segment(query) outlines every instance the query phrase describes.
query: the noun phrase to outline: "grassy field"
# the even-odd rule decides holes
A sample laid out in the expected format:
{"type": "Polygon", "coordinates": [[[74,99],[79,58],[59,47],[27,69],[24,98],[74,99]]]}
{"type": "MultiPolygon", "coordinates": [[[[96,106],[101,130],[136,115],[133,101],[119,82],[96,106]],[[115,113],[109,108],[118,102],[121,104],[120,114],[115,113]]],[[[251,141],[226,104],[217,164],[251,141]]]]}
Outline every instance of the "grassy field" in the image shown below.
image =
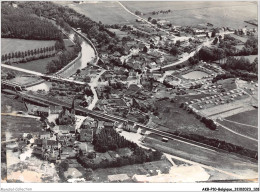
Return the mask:
{"type": "Polygon", "coordinates": [[[45,47],[53,46],[55,43],[55,41],[54,40],[48,41],[36,40],[32,40],[14,39],[8,39],[2,38],[1,41],[1,54],[4,55],[2,54],[14,53],[19,51],[23,51],[32,50],[45,47]]]}
{"type": "Polygon", "coordinates": [[[107,176],[109,175],[120,174],[127,174],[131,179],[135,174],[140,175],[153,174],[157,173],[156,170],[161,170],[162,173],[168,173],[171,166],[172,166],[170,162],[168,160],[164,159],[164,160],[157,161],[145,163],[143,164],[138,164],[125,166],[118,168],[114,168],[98,169],[94,171],[93,176],[95,182],[107,182],[108,180],[107,176]],[[152,169],[152,173],[151,171],[152,169]]]}
{"type": "Polygon", "coordinates": [[[257,18],[257,4],[252,2],[221,2],[223,3],[209,1],[207,2],[181,2],[175,1],[169,2],[150,2],[124,1],[120,2],[134,13],[137,10],[146,13],[145,18],[151,17],[155,18],[166,19],[170,21],[175,25],[195,25],[208,22],[213,24],[215,26],[227,26],[235,28],[240,28],[246,25],[249,27],[252,26],[243,22],[250,18],[257,18]],[[167,14],[160,14],[156,15],[146,14],[153,11],[158,11],[162,10],[164,11],[169,10],[170,8],[171,12],[167,14]]]}
{"type": "Polygon", "coordinates": [[[16,138],[20,136],[24,133],[38,133],[43,132],[42,130],[42,126],[39,120],[34,119],[34,118],[21,117],[15,116],[17,117],[9,116],[3,116],[2,114],[1,119],[1,131],[3,132],[7,131],[11,133],[12,137],[12,138],[16,138]]]}
{"type": "Polygon", "coordinates": [[[228,121],[222,120],[224,121],[220,121],[218,122],[225,126],[231,129],[236,132],[244,135],[247,136],[257,139],[258,137],[258,129],[253,127],[243,125],[234,123],[228,121]]]}
{"type": "Polygon", "coordinates": [[[72,8],[78,12],[85,15],[91,19],[97,22],[101,21],[104,24],[128,24],[135,23],[135,21],[136,17],[127,12],[116,2],[103,1],[103,2],[99,1],[97,2],[85,2],[81,4],[74,3],[70,2],[54,2],[56,3],[69,6],[71,8],[72,8]]]}
{"type": "Polygon", "coordinates": [[[170,132],[179,131],[185,134],[195,134],[204,136],[208,138],[212,138],[217,139],[224,141],[250,149],[257,150],[257,143],[253,141],[243,137],[237,135],[220,127],[217,131],[213,131],[208,128],[199,120],[194,115],[189,113],[185,110],[179,107],[180,103],[184,101],[190,101],[189,97],[183,97],[178,99],[173,103],[168,100],[158,101],[154,104],[158,107],[159,114],[159,118],[152,116],[152,121],[155,125],[153,126],[161,130],[170,132]]]}
{"type": "Polygon", "coordinates": [[[236,122],[250,125],[254,126],[258,126],[258,111],[257,109],[255,110],[248,111],[241,113],[225,118],[232,121],[236,121],[236,122]]]}
{"type": "Polygon", "coordinates": [[[9,113],[13,111],[27,111],[27,110],[24,104],[16,99],[15,100],[14,96],[10,95],[1,94],[1,112],[4,113],[9,113]],[[7,107],[10,106],[12,107],[7,107]]]}
{"type": "MultiPolygon", "coordinates": [[[[46,73],[47,72],[46,67],[49,62],[53,60],[58,58],[58,56],[52,56],[54,57],[50,57],[42,59],[35,60],[24,63],[12,64],[13,66],[18,67],[24,69],[30,70],[42,73],[46,73]]],[[[65,46],[68,51],[73,44],[70,40],[66,39],[64,39],[65,46]]]]}

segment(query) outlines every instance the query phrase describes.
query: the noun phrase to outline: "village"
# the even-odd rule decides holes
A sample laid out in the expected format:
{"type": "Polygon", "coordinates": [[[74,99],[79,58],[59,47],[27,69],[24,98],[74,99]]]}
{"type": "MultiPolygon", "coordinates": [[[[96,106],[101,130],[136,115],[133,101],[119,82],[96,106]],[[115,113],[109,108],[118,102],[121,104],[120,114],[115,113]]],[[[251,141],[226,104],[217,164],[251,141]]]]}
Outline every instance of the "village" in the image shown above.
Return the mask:
{"type": "MultiPolygon", "coordinates": [[[[52,22],[62,31],[60,37],[51,43],[55,43],[55,49],[50,53],[39,53],[43,59],[50,60],[50,63],[38,71],[30,68],[33,64],[19,63],[19,59],[10,57],[6,54],[2,56],[1,82],[2,108],[2,123],[5,127],[5,132],[2,136],[4,151],[1,151],[7,165],[4,171],[11,174],[9,181],[14,182],[21,181],[16,175],[17,171],[23,172],[23,166],[41,172],[40,181],[53,182],[135,182],[152,181],[153,177],[163,175],[168,179],[169,174],[173,174],[172,169],[192,168],[199,164],[201,173],[207,174],[207,178],[201,180],[193,178],[195,182],[220,180],[221,179],[244,181],[247,175],[237,166],[245,162],[245,170],[253,172],[251,180],[256,178],[255,163],[258,159],[257,127],[258,105],[258,33],[257,26],[243,20],[243,28],[220,27],[208,22],[189,26],[180,26],[165,18],[160,19],[160,14],[169,14],[172,10],[167,10],[156,13],[152,11],[144,13],[137,11],[133,13],[136,18],[133,22],[120,24],[104,24],[100,21],[94,24],[99,27],[93,27],[90,19],[65,6],[57,11],[58,16],[61,10],[68,11],[70,16],[66,15],[60,20],[57,15],[40,12],[38,17],[45,23],[52,22]],[[6,160],[11,157],[17,162],[13,164],[6,160]],[[88,21],[94,29],[86,30],[88,21]],[[214,167],[214,171],[209,171],[208,167],[214,167]],[[47,174],[46,169],[53,170],[47,174]],[[49,69],[57,70],[51,73],[49,69]],[[215,163],[216,156],[220,157],[215,163]],[[37,165],[30,165],[37,161],[37,165]],[[76,56],[67,60],[72,55],[76,56]]],[[[35,57],[26,55],[24,60],[35,57]]],[[[16,3],[7,6],[17,8],[16,3]]],[[[37,7],[34,11],[38,13],[38,5],[32,5],[37,7]]]]}

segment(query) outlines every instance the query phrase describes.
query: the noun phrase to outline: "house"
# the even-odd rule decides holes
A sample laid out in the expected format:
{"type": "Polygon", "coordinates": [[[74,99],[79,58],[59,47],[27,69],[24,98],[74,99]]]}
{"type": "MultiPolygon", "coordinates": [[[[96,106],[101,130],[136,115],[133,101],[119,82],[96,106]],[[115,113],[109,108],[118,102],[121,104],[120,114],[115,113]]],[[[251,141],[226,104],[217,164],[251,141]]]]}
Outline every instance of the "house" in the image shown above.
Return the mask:
{"type": "Polygon", "coordinates": [[[50,140],[43,140],[43,148],[46,149],[58,149],[58,141],[50,140]]]}
{"type": "Polygon", "coordinates": [[[48,133],[46,134],[40,135],[40,139],[46,139],[47,140],[51,138],[50,133],[48,133]]]}
{"type": "Polygon", "coordinates": [[[113,129],[114,127],[114,123],[112,122],[104,122],[103,126],[104,124],[104,128],[109,129],[113,129]]]}
{"type": "Polygon", "coordinates": [[[50,110],[49,109],[48,107],[43,107],[34,105],[27,103],[26,102],[26,106],[28,110],[28,114],[32,115],[41,116],[48,117],[49,115],[50,110]]]}
{"type": "Polygon", "coordinates": [[[125,130],[129,132],[133,132],[137,133],[138,128],[137,128],[136,124],[129,122],[127,123],[126,121],[123,126],[123,130],[125,130]]]}
{"type": "Polygon", "coordinates": [[[99,134],[100,133],[103,128],[104,130],[104,121],[98,121],[97,127],[96,134],[99,134]]]}
{"type": "Polygon", "coordinates": [[[41,139],[35,139],[34,141],[34,145],[39,146],[37,147],[42,147],[43,143],[43,140],[41,139]]]}
{"type": "Polygon", "coordinates": [[[75,125],[59,125],[59,133],[62,134],[74,134],[75,132],[75,125]]]}
{"type": "Polygon", "coordinates": [[[53,114],[57,114],[61,113],[62,109],[62,107],[60,106],[55,106],[51,105],[50,108],[50,113],[53,114]]]}
{"type": "Polygon", "coordinates": [[[42,155],[43,152],[41,147],[36,146],[36,147],[33,148],[32,154],[37,155],[42,155]]]}
{"type": "Polygon", "coordinates": [[[125,181],[130,179],[128,175],[126,174],[118,174],[116,175],[108,175],[107,178],[108,176],[108,181],[111,182],[120,182],[125,181]]]}
{"type": "Polygon", "coordinates": [[[67,147],[65,147],[61,149],[60,154],[60,159],[62,160],[66,159],[70,157],[70,153],[73,157],[73,154],[71,153],[73,150],[74,149],[67,147]]]}
{"type": "Polygon", "coordinates": [[[48,159],[50,162],[56,162],[57,161],[59,157],[59,153],[58,150],[54,150],[49,154],[48,159]]]}

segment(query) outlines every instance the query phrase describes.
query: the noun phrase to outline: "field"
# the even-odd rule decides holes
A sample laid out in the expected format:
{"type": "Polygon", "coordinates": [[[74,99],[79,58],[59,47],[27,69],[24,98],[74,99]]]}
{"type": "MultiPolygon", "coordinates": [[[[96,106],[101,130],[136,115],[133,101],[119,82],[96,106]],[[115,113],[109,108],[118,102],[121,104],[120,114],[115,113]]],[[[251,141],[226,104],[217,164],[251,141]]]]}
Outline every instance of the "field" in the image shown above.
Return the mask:
{"type": "Polygon", "coordinates": [[[14,39],[6,39],[2,38],[1,41],[1,54],[4,55],[2,54],[14,53],[19,51],[23,51],[32,50],[45,47],[53,46],[55,43],[55,41],[53,40],[49,41],[33,40],[14,39]]]}
{"type": "Polygon", "coordinates": [[[234,115],[226,118],[227,120],[236,121],[236,122],[250,125],[254,126],[258,126],[258,110],[250,110],[252,111],[248,111],[234,115]]]}
{"type": "Polygon", "coordinates": [[[27,111],[26,107],[25,106],[22,102],[20,102],[13,97],[15,96],[9,95],[1,94],[1,112],[4,113],[9,113],[13,111],[27,111]],[[8,107],[9,106],[11,107],[8,107]]]}
{"type": "Polygon", "coordinates": [[[8,132],[11,134],[11,138],[17,138],[23,134],[24,133],[38,133],[43,132],[42,129],[42,125],[39,120],[37,120],[33,118],[24,117],[20,117],[16,116],[17,117],[10,116],[6,116],[2,115],[1,118],[1,131],[4,132],[8,132]]]}
{"type": "Polygon", "coordinates": [[[194,115],[189,113],[185,110],[179,107],[180,103],[184,101],[190,101],[189,97],[180,97],[173,103],[168,100],[158,101],[154,104],[158,107],[159,114],[159,118],[152,115],[152,126],[161,130],[169,132],[179,131],[185,134],[195,134],[204,136],[208,138],[212,138],[217,139],[231,143],[235,145],[243,146],[243,147],[254,150],[257,150],[257,142],[255,142],[246,138],[236,135],[233,133],[220,127],[217,131],[213,131],[208,128],[199,120],[194,115]]]}
{"type": "Polygon", "coordinates": [[[107,176],[109,175],[122,174],[127,174],[131,179],[135,174],[140,175],[144,175],[149,174],[153,175],[153,174],[157,173],[156,170],[160,170],[163,173],[168,173],[171,166],[172,166],[170,162],[167,160],[159,160],[161,161],[147,162],[149,163],[131,165],[125,166],[118,168],[113,168],[99,169],[95,170],[93,174],[93,178],[95,182],[107,182],[108,180],[107,176]]]}
{"type": "Polygon", "coordinates": [[[254,2],[208,2],[189,2],[185,3],[176,1],[177,2],[145,2],[123,1],[121,3],[134,13],[137,10],[147,14],[143,17],[147,18],[150,17],[155,18],[166,19],[172,22],[173,25],[182,25],[180,26],[189,25],[195,25],[208,22],[214,25],[219,27],[224,26],[236,28],[241,28],[246,25],[249,27],[256,27],[251,25],[243,22],[249,18],[253,18],[257,19],[257,4],[254,2]],[[167,14],[160,14],[156,15],[148,14],[149,12],[162,10],[164,11],[169,10],[170,8],[171,12],[167,14]]]}
{"type": "Polygon", "coordinates": [[[218,122],[234,131],[240,134],[256,139],[258,138],[258,128],[247,126],[239,124],[238,124],[224,120],[222,121],[218,121],[218,122]]]}
{"type": "Polygon", "coordinates": [[[182,75],[185,79],[195,79],[202,78],[206,76],[208,76],[208,74],[204,72],[200,71],[194,71],[190,72],[186,74],[182,75]]]}
{"type": "Polygon", "coordinates": [[[85,15],[91,19],[97,22],[101,21],[104,24],[128,24],[135,23],[136,17],[127,12],[116,2],[111,2],[105,1],[101,2],[100,1],[96,2],[85,2],[80,4],[76,3],[66,2],[54,2],[59,4],[66,5],[71,8],[72,8],[78,12],[85,15]]]}
{"type": "MultiPolygon", "coordinates": [[[[46,73],[47,72],[46,68],[47,64],[53,60],[57,59],[59,57],[57,56],[52,56],[54,57],[50,57],[42,59],[35,60],[24,63],[12,64],[12,66],[18,67],[24,69],[30,70],[42,73],[46,73]]],[[[64,39],[65,46],[67,50],[69,50],[71,45],[73,45],[73,44],[70,40],[66,39],[64,39]]]]}

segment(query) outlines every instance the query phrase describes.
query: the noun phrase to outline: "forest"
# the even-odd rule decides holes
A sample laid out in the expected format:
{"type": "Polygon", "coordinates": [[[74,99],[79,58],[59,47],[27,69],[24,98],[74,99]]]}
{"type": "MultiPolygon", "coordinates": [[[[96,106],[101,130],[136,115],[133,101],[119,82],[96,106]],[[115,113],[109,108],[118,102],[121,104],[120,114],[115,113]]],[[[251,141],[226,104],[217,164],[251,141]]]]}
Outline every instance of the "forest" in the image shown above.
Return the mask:
{"type": "Polygon", "coordinates": [[[6,3],[2,3],[1,12],[1,37],[4,38],[14,38],[34,40],[57,40],[61,35],[61,31],[56,28],[53,24],[45,19],[36,16],[35,12],[29,9],[20,8],[20,7],[15,8],[8,2],[4,2],[6,3]]]}

